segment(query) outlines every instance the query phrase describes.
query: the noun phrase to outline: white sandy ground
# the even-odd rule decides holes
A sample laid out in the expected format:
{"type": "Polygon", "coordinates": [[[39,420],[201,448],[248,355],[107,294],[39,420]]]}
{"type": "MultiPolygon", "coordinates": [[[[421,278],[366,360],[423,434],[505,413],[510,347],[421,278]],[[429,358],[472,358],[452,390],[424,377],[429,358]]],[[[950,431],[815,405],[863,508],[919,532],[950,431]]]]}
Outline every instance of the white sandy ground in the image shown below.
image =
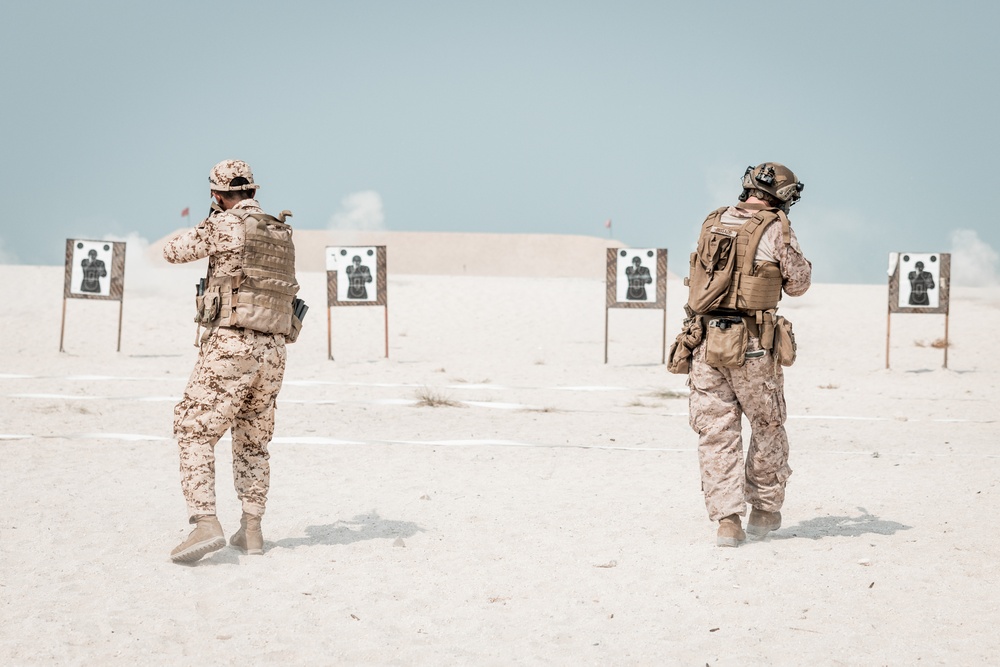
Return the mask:
{"type": "MultiPolygon", "coordinates": [[[[0,356],[0,665],[185,665],[216,664],[531,665],[955,665],[994,664],[998,650],[1000,365],[1000,294],[956,286],[952,296],[949,369],[941,369],[942,351],[926,345],[943,335],[944,316],[893,316],[892,370],[885,370],[886,286],[816,285],[805,297],[783,301],[782,312],[795,323],[801,360],[786,373],[793,474],[780,532],[736,549],[719,549],[701,497],[694,434],[688,427],[685,378],[668,374],[660,363],[662,313],[612,310],[610,364],[603,364],[604,284],[599,278],[392,275],[389,284],[389,359],[383,358],[382,308],[343,308],[333,311],[335,361],[326,360],[325,275],[301,272],[304,298],[312,305],[301,340],[291,347],[272,454],[272,484],[262,557],[247,557],[227,547],[193,566],[172,565],[167,554],[189,532],[179,484],[171,414],[195,359],[192,295],[197,268],[146,269],[126,275],[122,351],[116,354],[117,302],[68,301],[65,353],[58,353],[63,267],[2,266],[6,294],[0,356]],[[451,399],[457,407],[414,406],[421,394],[451,399]]],[[[228,537],[240,512],[230,482],[227,439],[218,446],[219,514],[228,537]]],[[[673,278],[668,291],[668,340],[679,329],[684,288],[673,278]]]]}

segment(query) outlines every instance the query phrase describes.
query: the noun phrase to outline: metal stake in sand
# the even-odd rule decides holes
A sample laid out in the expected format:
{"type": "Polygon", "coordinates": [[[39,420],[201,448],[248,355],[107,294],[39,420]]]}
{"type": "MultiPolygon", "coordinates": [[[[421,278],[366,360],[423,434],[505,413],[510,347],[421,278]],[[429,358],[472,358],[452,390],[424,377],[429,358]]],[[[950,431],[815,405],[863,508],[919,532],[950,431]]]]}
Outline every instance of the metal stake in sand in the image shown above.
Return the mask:
{"type": "Polygon", "coordinates": [[[73,239],[66,239],[65,276],[59,351],[64,352],[67,299],[74,298],[96,300],[118,300],[119,306],[117,345],[116,352],[121,350],[125,257],[125,242],[119,242],[73,239]]]}
{"type": "Polygon", "coordinates": [[[657,249],[607,248],[605,328],[604,363],[608,363],[609,313],[611,308],[640,309],[663,309],[661,364],[666,362],[666,297],[667,249],[657,249]]]}
{"type": "Polygon", "coordinates": [[[890,253],[888,273],[888,303],[886,337],[886,369],[889,369],[891,317],[892,313],[925,314],[944,314],[944,337],[942,341],[944,353],[943,368],[948,368],[950,279],[950,253],[890,253]]]}

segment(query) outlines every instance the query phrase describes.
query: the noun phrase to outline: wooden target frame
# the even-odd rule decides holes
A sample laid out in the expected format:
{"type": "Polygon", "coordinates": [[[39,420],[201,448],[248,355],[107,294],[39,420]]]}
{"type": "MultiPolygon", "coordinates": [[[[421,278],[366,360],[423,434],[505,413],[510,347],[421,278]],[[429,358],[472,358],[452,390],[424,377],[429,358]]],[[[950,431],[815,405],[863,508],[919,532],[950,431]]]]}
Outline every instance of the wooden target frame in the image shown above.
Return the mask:
{"type": "Polygon", "coordinates": [[[604,364],[608,363],[609,319],[609,313],[612,308],[633,309],[663,309],[661,364],[666,362],[666,329],[667,265],[668,249],[644,248],[614,248],[608,247],[606,255],[606,296],[605,319],[604,364]],[[651,259],[655,258],[656,275],[655,280],[655,298],[651,300],[623,300],[619,298],[618,271],[620,258],[639,256],[640,260],[643,255],[651,259]]]}
{"type": "Polygon", "coordinates": [[[65,262],[65,274],[59,352],[65,352],[64,343],[67,299],[74,298],[97,300],[115,300],[119,302],[119,313],[116,351],[120,352],[121,344],[126,243],[121,242],[80,239],[66,239],[65,262]],[[107,293],[89,293],[79,289],[74,289],[74,270],[76,263],[77,250],[83,250],[89,245],[103,246],[106,252],[111,252],[111,266],[107,293]]]}
{"type": "Polygon", "coordinates": [[[950,253],[901,252],[890,255],[891,269],[888,281],[888,302],[886,340],[886,369],[890,368],[890,345],[891,317],[892,313],[915,314],[944,314],[944,352],[943,367],[947,368],[948,359],[950,292],[950,253]],[[900,306],[901,287],[900,285],[902,260],[909,263],[911,257],[923,259],[925,256],[937,264],[937,274],[938,280],[934,288],[937,292],[937,306],[900,306]]]}
{"type": "MultiPolygon", "coordinates": [[[[332,352],[332,308],[347,306],[382,306],[384,310],[385,357],[389,358],[388,313],[387,284],[387,259],[386,246],[327,246],[327,313],[328,335],[328,360],[334,360],[332,352]],[[340,298],[338,287],[338,270],[330,268],[330,252],[334,249],[338,250],[364,252],[370,250],[374,251],[374,259],[376,267],[375,276],[375,299],[346,299],[340,298]]],[[[341,256],[346,257],[350,252],[341,256]]]]}

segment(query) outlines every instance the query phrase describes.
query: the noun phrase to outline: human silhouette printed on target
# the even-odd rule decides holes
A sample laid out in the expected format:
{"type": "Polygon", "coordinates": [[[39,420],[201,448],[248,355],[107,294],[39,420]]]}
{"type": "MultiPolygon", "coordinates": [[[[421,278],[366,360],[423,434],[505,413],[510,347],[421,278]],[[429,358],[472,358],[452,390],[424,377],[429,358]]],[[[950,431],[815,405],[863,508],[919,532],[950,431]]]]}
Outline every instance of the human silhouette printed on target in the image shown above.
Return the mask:
{"type": "Polygon", "coordinates": [[[647,301],[647,295],[645,285],[650,284],[652,280],[649,269],[641,265],[641,259],[638,255],[632,258],[633,266],[625,268],[625,271],[629,285],[626,294],[626,300],[647,301]]]}
{"type": "Polygon", "coordinates": [[[369,268],[361,264],[361,256],[355,255],[352,260],[353,266],[346,267],[346,272],[349,282],[347,293],[347,299],[368,299],[366,284],[372,282],[372,277],[369,268]]]}
{"type": "Polygon", "coordinates": [[[89,259],[85,258],[81,262],[83,273],[83,278],[81,282],[80,291],[86,293],[101,293],[100,279],[107,276],[107,272],[105,264],[102,260],[97,259],[97,250],[91,249],[88,253],[89,259]]]}
{"type": "Polygon", "coordinates": [[[909,305],[914,306],[930,306],[929,290],[935,289],[935,286],[932,273],[924,271],[924,263],[918,260],[915,264],[915,270],[908,273],[908,278],[910,283],[911,289],[909,297],[909,305]]]}

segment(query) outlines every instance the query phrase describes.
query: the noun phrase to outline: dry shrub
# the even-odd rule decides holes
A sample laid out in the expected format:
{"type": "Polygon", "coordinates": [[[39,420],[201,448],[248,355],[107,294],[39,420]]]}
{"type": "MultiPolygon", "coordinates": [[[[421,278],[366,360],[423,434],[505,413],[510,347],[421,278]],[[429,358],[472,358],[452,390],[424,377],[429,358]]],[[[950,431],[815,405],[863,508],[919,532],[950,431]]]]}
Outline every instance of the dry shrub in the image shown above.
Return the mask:
{"type": "Polygon", "coordinates": [[[417,407],[461,407],[461,403],[455,401],[446,395],[435,391],[427,387],[424,387],[416,391],[417,407]]]}
{"type": "Polygon", "coordinates": [[[943,349],[950,346],[950,342],[947,341],[943,338],[938,338],[930,344],[932,348],[939,349],[943,349]]]}
{"type": "Polygon", "coordinates": [[[660,390],[647,395],[653,398],[664,399],[688,399],[688,394],[683,392],[671,390],[660,390]]]}

